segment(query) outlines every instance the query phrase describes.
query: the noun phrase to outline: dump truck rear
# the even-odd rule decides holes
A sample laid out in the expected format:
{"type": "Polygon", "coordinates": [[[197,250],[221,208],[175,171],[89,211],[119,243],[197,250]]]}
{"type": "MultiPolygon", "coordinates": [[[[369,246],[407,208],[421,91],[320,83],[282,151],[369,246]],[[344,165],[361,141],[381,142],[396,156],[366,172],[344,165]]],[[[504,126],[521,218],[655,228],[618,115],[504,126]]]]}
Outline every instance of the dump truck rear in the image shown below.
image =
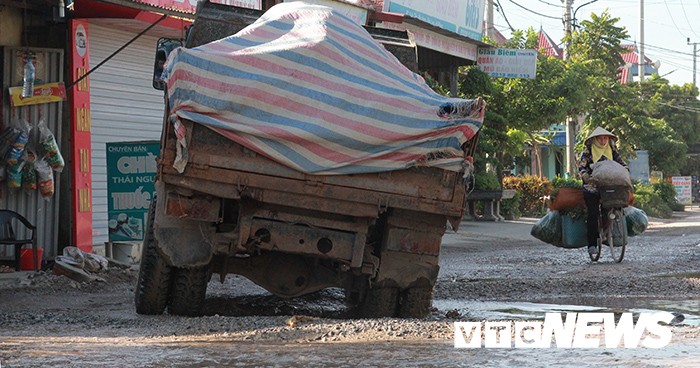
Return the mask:
{"type": "MultiPolygon", "coordinates": [[[[280,297],[294,297],[331,287],[342,288],[360,316],[424,317],[430,310],[433,287],[437,278],[441,238],[449,222],[453,228],[459,227],[466,197],[464,177],[484,112],[484,101],[448,99],[435,95],[383,48],[361,27],[352,25],[321,8],[323,21],[313,20],[313,26],[322,23],[329,31],[321,41],[303,39],[298,17],[286,14],[300,9],[282,3],[239,33],[256,17],[240,9],[202,2],[185,47],[169,58],[165,113],[155,197],[150,210],[136,297],[136,312],[143,314],[161,314],[196,315],[202,313],[208,282],[214,273],[222,280],[229,273],[241,275],[280,297]],[[365,52],[386,53],[386,62],[378,65],[397,75],[383,84],[416,80],[412,96],[393,96],[381,85],[362,93],[361,86],[376,81],[354,66],[365,52]],[[406,110],[401,104],[413,99],[422,102],[434,117],[422,120],[409,111],[404,119],[391,120],[406,110]],[[308,74],[307,64],[313,62],[326,70],[308,74]],[[300,43],[302,50],[287,51],[291,43],[300,43]],[[362,107],[354,111],[339,99],[362,107]],[[353,36],[346,40],[331,31],[353,36]],[[286,41],[282,51],[274,43],[286,41]],[[323,81],[315,80],[325,73],[329,76],[323,81]],[[349,47],[364,45],[368,51],[349,47]],[[335,87],[328,85],[346,79],[335,87]]],[[[378,62],[375,55],[368,62],[378,62]]]]}

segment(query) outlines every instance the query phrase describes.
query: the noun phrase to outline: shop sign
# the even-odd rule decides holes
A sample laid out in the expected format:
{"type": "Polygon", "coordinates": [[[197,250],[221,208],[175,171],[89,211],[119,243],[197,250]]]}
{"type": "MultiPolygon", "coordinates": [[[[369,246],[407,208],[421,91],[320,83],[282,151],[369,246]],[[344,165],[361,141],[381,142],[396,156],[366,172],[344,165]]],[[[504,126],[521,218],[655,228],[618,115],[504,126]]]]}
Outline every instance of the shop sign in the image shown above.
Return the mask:
{"type": "Polygon", "coordinates": [[[382,22],[380,26],[389,29],[403,31],[407,31],[411,33],[415,41],[416,45],[457,57],[469,60],[476,60],[477,56],[477,46],[455,38],[447,36],[407,23],[399,24],[388,22],[382,22]]]}
{"type": "Polygon", "coordinates": [[[55,83],[51,83],[39,85],[35,85],[33,89],[33,95],[29,97],[22,97],[22,86],[12,87],[9,88],[10,100],[12,107],[56,102],[62,101],[66,99],[66,92],[64,82],[57,82],[55,83]]]}
{"type": "Polygon", "coordinates": [[[536,75],[537,51],[533,49],[503,49],[479,48],[478,52],[477,63],[478,68],[493,77],[534,79],[536,75]]]}
{"type": "Polygon", "coordinates": [[[685,205],[692,205],[692,177],[688,176],[672,176],[672,183],[676,190],[676,198],[680,204],[685,205]]]}
{"type": "Polygon", "coordinates": [[[485,0],[447,0],[433,1],[397,0],[385,0],[384,10],[395,13],[404,14],[441,28],[479,41],[482,39],[483,23],[483,16],[485,9],[485,0]]]}
{"type": "Polygon", "coordinates": [[[108,215],[109,241],[143,241],[149,209],[155,190],[154,182],[157,169],[156,159],[160,148],[160,141],[143,141],[139,142],[121,142],[107,143],[108,215]]]}

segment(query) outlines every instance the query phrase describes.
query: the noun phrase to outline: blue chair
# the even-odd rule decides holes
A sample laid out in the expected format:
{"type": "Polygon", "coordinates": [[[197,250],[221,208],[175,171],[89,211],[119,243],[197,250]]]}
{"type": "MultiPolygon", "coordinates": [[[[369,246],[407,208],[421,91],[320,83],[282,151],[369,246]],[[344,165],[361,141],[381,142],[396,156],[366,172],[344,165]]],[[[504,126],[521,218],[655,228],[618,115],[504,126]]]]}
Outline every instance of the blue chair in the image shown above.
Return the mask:
{"type": "Polygon", "coordinates": [[[34,271],[38,271],[39,267],[38,260],[38,254],[36,238],[36,227],[32,224],[24,217],[16,212],[9,210],[0,210],[0,245],[13,245],[15,248],[16,271],[20,269],[20,249],[26,244],[31,244],[34,258],[34,271]],[[17,223],[25,226],[29,232],[31,230],[31,238],[25,239],[17,239],[13,225],[13,220],[17,220],[17,223]]]}

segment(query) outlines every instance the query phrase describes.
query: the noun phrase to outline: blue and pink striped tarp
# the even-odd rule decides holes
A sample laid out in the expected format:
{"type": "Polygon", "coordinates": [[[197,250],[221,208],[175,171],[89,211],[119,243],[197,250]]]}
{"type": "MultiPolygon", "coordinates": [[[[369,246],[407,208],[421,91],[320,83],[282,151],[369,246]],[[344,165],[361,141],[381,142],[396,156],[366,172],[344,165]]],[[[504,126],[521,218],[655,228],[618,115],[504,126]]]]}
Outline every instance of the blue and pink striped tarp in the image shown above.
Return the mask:
{"type": "MultiPolygon", "coordinates": [[[[483,123],[484,105],[482,99],[470,100],[450,98],[439,95],[429,88],[423,79],[406,68],[362,27],[330,8],[298,2],[277,4],[255,22],[235,35],[192,49],[179,48],[170,55],[164,75],[167,79],[168,97],[180,149],[186,152],[184,133],[179,119],[187,119],[206,126],[242,145],[287,166],[306,173],[322,175],[366,173],[403,169],[414,166],[432,166],[454,171],[462,170],[465,158],[462,145],[474,136],[483,123]]],[[[174,165],[182,172],[186,164],[186,153],[174,165]]]]}

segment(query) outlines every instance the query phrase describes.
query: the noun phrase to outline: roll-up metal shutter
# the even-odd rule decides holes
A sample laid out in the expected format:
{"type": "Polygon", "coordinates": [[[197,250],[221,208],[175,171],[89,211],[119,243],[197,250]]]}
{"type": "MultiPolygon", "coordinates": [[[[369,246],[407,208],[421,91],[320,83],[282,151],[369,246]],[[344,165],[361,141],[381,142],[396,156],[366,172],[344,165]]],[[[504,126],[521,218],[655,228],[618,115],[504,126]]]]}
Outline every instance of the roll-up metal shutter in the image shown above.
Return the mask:
{"type": "MultiPolygon", "coordinates": [[[[93,243],[99,244],[108,241],[106,142],[113,142],[159,140],[161,135],[163,112],[163,92],[152,88],[152,76],[157,38],[150,36],[142,36],[95,71],[90,76],[92,167],[93,190],[92,194],[93,222],[93,243]]],[[[134,37],[136,33],[91,23],[89,29],[90,66],[97,65],[134,37]]]]}
{"type": "MultiPolygon", "coordinates": [[[[63,81],[63,50],[59,49],[33,48],[20,48],[8,47],[3,49],[3,72],[2,85],[3,95],[1,112],[2,126],[6,127],[14,119],[20,119],[29,123],[32,127],[28,147],[37,144],[39,137],[39,130],[37,126],[40,120],[44,120],[60,145],[61,141],[62,111],[63,102],[45,103],[11,108],[6,95],[8,87],[22,85],[23,65],[21,55],[28,50],[36,54],[36,77],[42,84],[63,81]]],[[[51,259],[56,256],[58,245],[58,220],[60,197],[60,186],[61,174],[54,171],[54,195],[44,200],[37,190],[28,192],[22,189],[8,189],[6,184],[2,182],[2,195],[0,199],[0,208],[7,209],[17,212],[26,218],[37,227],[37,244],[39,248],[44,248],[43,259],[51,259]]],[[[14,247],[4,246],[0,248],[0,258],[8,259],[14,259],[14,247]]],[[[23,226],[17,226],[17,237],[22,238],[27,236],[23,226]]],[[[69,147],[59,147],[64,156],[69,147]]]]}

